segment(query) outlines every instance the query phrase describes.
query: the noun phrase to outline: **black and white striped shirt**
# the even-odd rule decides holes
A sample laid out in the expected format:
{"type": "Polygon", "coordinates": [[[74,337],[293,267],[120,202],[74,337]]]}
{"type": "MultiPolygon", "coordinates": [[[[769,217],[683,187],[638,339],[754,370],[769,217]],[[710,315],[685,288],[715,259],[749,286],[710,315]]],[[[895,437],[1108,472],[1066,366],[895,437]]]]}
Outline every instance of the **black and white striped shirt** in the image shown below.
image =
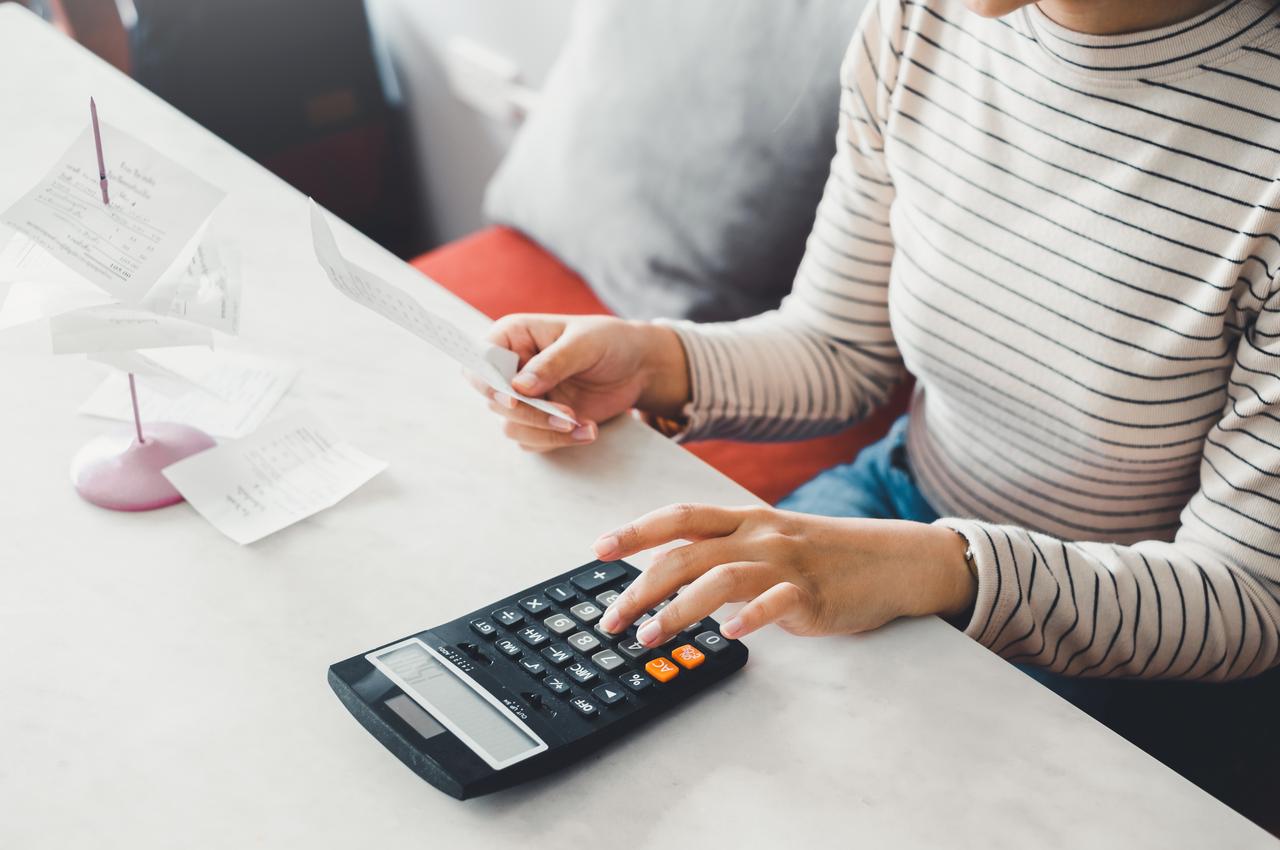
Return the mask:
{"type": "Polygon", "coordinates": [[[677,326],[690,358],[694,390],[686,439],[712,436],[764,440],[799,438],[840,429],[882,403],[906,370],[918,377],[907,447],[913,470],[928,501],[973,542],[980,574],[977,607],[966,632],[1003,656],[1075,675],[1228,679],[1257,673],[1280,662],[1280,7],[1274,0],[1229,0],[1175,27],[1124,36],[1088,36],[1058,26],[1033,5],[1001,20],[968,14],[960,0],[872,0],[844,63],[838,150],[793,291],[778,311],[733,323],[677,326]]]}

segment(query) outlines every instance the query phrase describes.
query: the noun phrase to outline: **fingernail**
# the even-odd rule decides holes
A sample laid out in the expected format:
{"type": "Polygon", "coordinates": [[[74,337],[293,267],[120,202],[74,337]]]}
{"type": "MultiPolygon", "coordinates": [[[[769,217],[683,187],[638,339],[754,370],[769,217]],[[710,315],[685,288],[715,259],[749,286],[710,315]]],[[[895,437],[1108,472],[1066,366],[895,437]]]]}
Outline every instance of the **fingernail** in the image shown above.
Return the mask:
{"type": "Polygon", "coordinates": [[[637,641],[646,646],[652,646],[657,645],[661,636],[661,628],[656,619],[651,619],[643,624],[638,630],[636,635],[637,641]]]}
{"type": "Polygon", "coordinates": [[[603,559],[610,558],[617,550],[619,545],[619,541],[616,535],[609,534],[600,538],[593,544],[593,549],[597,556],[603,559]]]}
{"type": "Polygon", "coordinates": [[[495,391],[494,398],[499,404],[513,410],[517,404],[517,400],[510,395],[500,392],[495,391]]]}
{"type": "Polygon", "coordinates": [[[599,623],[600,628],[615,635],[620,629],[621,623],[621,616],[611,607],[604,612],[599,623]]]}
{"type": "Polygon", "coordinates": [[[558,416],[552,415],[548,416],[550,427],[555,430],[567,432],[572,430],[576,427],[573,422],[558,416]]]}
{"type": "Polygon", "coordinates": [[[735,617],[722,625],[720,630],[723,637],[730,639],[736,638],[743,631],[743,623],[741,619],[735,617]]]}
{"type": "Polygon", "coordinates": [[[594,429],[591,424],[577,426],[571,433],[571,437],[577,441],[591,441],[594,437],[594,429]]]}
{"type": "Polygon", "coordinates": [[[536,387],[538,381],[538,377],[536,373],[531,371],[524,371],[516,375],[512,381],[512,385],[522,392],[529,393],[536,387]]]}

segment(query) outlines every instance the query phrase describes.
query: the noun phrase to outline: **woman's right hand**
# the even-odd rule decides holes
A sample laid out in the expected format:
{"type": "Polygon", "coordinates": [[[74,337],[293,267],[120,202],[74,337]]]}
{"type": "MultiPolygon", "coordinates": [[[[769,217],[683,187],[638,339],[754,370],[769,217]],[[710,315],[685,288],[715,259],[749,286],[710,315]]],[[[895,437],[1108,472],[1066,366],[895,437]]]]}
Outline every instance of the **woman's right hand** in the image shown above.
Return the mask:
{"type": "Polygon", "coordinates": [[[575,427],[570,420],[543,413],[472,378],[472,383],[489,398],[490,408],[505,418],[504,433],[526,450],[542,452],[566,446],[590,444],[598,434],[598,424],[633,408],[675,419],[689,398],[688,366],[682,343],[671,328],[603,316],[516,314],[497,320],[489,333],[489,341],[517,353],[520,365],[511,385],[523,395],[547,398],[581,423],[575,427]]]}

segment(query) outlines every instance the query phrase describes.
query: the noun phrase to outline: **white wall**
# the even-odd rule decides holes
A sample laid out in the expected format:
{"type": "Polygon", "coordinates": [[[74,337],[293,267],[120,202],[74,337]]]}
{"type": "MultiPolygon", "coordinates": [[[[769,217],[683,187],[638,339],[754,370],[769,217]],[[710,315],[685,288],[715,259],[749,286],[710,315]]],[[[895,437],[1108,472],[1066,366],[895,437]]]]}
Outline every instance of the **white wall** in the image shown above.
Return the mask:
{"type": "Polygon", "coordinates": [[[480,210],[484,187],[508,146],[515,128],[484,116],[459,101],[450,93],[444,70],[444,48],[451,38],[464,37],[516,62],[528,84],[540,87],[566,36],[573,0],[366,0],[376,34],[383,39],[395,66],[414,136],[421,183],[432,244],[448,241],[483,226],[480,210]]]}

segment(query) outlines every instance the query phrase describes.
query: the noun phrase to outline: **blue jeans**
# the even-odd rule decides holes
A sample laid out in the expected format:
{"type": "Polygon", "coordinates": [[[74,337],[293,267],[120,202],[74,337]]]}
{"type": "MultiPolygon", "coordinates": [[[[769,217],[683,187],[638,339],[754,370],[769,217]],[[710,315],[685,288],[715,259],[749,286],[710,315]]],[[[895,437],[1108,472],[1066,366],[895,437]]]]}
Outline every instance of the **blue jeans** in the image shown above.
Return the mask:
{"type": "MultiPolygon", "coordinates": [[[[1280,669],[1252,679],[1222,684],[1069,678],[1030,666],[1018,665],[1024,672],[1243,813],[1273,828],[1280,825],[1275,800],[1280,788],[1275,769],[1280,760],[1280,669]]],[[[920,493],[910,468],[905,443],[908,420],[905,415],[897,420],[883,439],[863,449],[853,462],[825,470],[778,503],[779,508],[818,515],[861,517],[933,522],[939,515],[920,493]]]]}

